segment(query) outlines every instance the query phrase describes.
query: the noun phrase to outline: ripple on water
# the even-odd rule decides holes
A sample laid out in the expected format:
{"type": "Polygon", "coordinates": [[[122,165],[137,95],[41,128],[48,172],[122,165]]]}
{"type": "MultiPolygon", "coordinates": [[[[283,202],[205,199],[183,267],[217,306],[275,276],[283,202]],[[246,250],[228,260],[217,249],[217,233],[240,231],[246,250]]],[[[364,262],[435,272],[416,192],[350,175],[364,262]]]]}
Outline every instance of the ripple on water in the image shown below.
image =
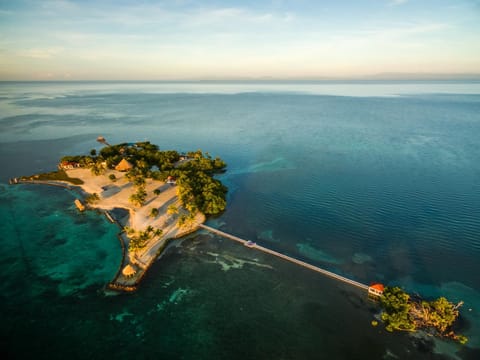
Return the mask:
{"type": "Polygon", "coordinates": [[[69,207],[73,200],[72,195],[62,189],[43,187],[38,188],[18,186],[10,188],[11,193],[16,197],[15,206],[11,206],[6,202],[1,202],[0,208],[12,217],[11,229],[6,230],[16,235],[9,237],[11,256],[15,257],[22,256],[30,271],[30,281],[37,282],[47,288],[53,286],[63,295],[67,295],[94,285],[101,289],[115,274],[121,255],[121,249],[116,238],[117,228],[95,212],[81,213],[70,211],[69,207]],[[79,225],[76,221],[77,217],[85,218],[84,223],[79,225]],[[53,196],[54,201],[45,201],[45,196],[53,196]],[[42,282],[42,278],[52,280],[42,282]]]}

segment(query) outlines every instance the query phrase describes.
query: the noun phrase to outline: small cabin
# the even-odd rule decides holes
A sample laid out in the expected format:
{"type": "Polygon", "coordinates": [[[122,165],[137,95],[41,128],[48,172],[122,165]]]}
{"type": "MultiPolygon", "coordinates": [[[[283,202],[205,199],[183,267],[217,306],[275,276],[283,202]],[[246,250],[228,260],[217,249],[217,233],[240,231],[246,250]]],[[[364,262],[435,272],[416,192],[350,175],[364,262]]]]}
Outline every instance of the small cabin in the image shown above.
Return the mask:
{"type": "Polygon", "coordinates": [[[375,284],[371,284],[373,285],[369,286],[368,291],[369,295],[378,296],[382,296],[383,294],[384,288],[385,288],[383,284],[377,283],[375,284]]]}

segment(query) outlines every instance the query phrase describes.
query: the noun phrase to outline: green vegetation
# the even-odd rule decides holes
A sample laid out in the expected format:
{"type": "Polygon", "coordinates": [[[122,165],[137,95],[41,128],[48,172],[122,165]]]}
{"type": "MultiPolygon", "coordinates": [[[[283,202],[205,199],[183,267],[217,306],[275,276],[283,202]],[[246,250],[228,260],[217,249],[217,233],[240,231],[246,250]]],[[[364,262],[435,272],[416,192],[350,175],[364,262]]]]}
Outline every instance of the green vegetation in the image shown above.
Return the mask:
{"type": "Polygon", "coordinates": [[[144,232],[140,232],[142,233],[136,236],[131,236],[128,248],[130,252],[135,252],[140,250],[144,248],[148,239],[148,235],[147,237],[144,232]]]}
{"type": "Polygon", "coordinates": [[[77,163],[81,165],[79,166],[86,167],[87,167],[96,161],[94,156],[89,156],[79,155],[77,156],[65,156],[61,158],[60,162],[64,162],[77,163]]]}
{"type": "Polygon", "coordinates": [[[105,168],[104,163],[103,165],[102,161],[97,160],[97,161],[90,165],[90,169],[93,175],[98,176],[104,174],[106,169],[105,168]]]}
{"type": "Polygon", "coordinates": [[[168,206],[167,210],[167,214],[169,215],[178,214],[178,208],[173,204],[172,204],[168,206]]]}
{"type": "Polygon", "coordinates": [[[115,166],[124,158],[133,164],[135,168],[148,178],[152,177],[152,167],[156,166],[161,171],[168,171],[173,169],[175,163],[180,159],[180,155],[178,152],[169,150],[165,151],[160,151],[157,145],[152,144],[149,142],[138,142],[133,144],[124,143],[105,147],[101,149],[99,156],[106,161],[109,168],[113,168],[115,166]]]}
{"type": "Polygon", "coordinates": [[[397,330],[408,331],[414,331],[421,328],[427,329],[435,335],[444,336],[457,340],[463,344],[467,342],[466,336],[456,334],[451,330],[452,326],[459,315],[459,308],[463,303],[461,302],[456,305],[448,301],[446,298],[442,297],[432,301],[416,300],[412,300],[409,294],[397,287],[386,287],[381,298],[381,303],[384,310],[382,314],[382,319],[386,325],[386,330],[391,331],[397,330]]]}
{"type": "Polygon", "coordinates": [[[160,229],[156,229],[149,225],[144,231],[141,231],[136,234],[131,228],[126,229],[127,234],[130,234],[129,251],[135,252],[144,248],[149,240],[153,239],[152,238],[161,236],[164,232],[160,229]]]}
{"type": "Polygon", "coordinates": [[[179,197],[182,203],[185,207],[194,205],[194,208],[198,209],[205,214],[210,215],[214,215],[223,211],[226,206],[226,200],[225,200],[227,189],[221,182],[201,171],[181,173],[177,180],[177,183],[179,187],[178,192],[179,197]]]}
{"type": "Polygon", "coordinates": [[[129,200],[135,205],[142,207],[146,200],[147,194],[145,187],[146,185],[146,181],[144,177],[140,174],[133,174],[132,172],[128,172],[130,173],[127,173],[127,177],[131,180],[136,188],[136,192],[130,196],[129,200]]]}
{"type": "Polygon", "coordinates": [[[28,180],[53,181],[65,181],[75,185],[80,185],[84,183],[81,179],[69,177],[67,173],[63,170],[59,170],[59,171],[50,172],[48,173],[44,173],[27,177],[23,177],[20,179],[24,180],[28,180]]]}
{"type": "MultiPolygon", "coordinates": [[[[112,169],[125,157],[134,167],[124,175],[138,188],[136,193],[129,198],[131,202],[141,207],[146,200],[145,185],[145,179],[149,178],[166,181],[170,176],[174,178],[178,188],[178,195],[183,206],[191,213],[201,212],[207,215],[215,215],[225,210],[227,188],[218,180],[214,178],[214,174],[224,172],[227,164],[218,157],[212,158],[208,153],[204,153],[200,150],[181,155],[176,151],[171,150],[163,151],[156,145],[146,142],[140,142],[133,144],[123,143],[102,148],[99,152],[91,150],[90,155],[76,156],[66,156],[61,159],[62,162],[78,163],[80,167],[88,168],[96,175],[103,174],[106,168],[112,169]]],[[[153,194],[158,195],[160,190],[156,189],[153,194]]],[[[114,177],[110,176],[111,181],[115,181],[114,177]]]]}
{"type": "Polygon", "coordinates": [[[203,154],[200,150],[194,153],[189,153],[190,160],[180,165],[176,170],[171,172],[171,175],[175,176],[179,187],[178,194],[183,206],[194,211],[199,210],[205,214],[210,215],[214,215],[223,211],[226,206],[226,198],[227,188],[218,180],[213,178],[213,174],[224,171],[226,164],[219,158],[212,159],[208,154],[203,154]]]}
{"type": "Polygon", "coordinates": [[[94,193],[89,195],[85,198],[85,202],[89,204],[93,204],[100,200],[100,198],[98,194],[96,193],[94,193]]]}
{"type": "Polygon", "coordinates": [[[135,233],[135,230],[132,228],[128,226],[125,226],[124,228],[124,232],[125,231],[127,235],[131,235],[135,233]]]}
{"type": "Polygon", "coordinates": [[[185,214],[181,214],[179,218],[177,223],[179,227],[183,227],[185,224],[187,219],[187,215],[185,214]]]}
{"type": "Polygon", "coordinates": [[[138,206],[141,207],[145,202],[147,195],[147,193],[144,187],[138,187],[137,191],[131,195],[129,199],[133,204],[138,206]]]}
{"type": "Polygon", "coordinates": [[[110,174],[109,177],[109,179],[113,182],[117,181],[116,180],[116,176],[114,174],[110,174]]]}
{"type": "Polygon", "coordinates": [[[195,214],[191,212],[187,215],[188,214],[184,214],[180,215],[180,216],[177,223],[179,227],[186,227],[190,225],[194,222],[195,218],[195,214]]]}
{"type": "Polygon", "coordinates": [[[159,212],[158,208],[152,208],[149,215],[150,217],[154,218],[158,216],[159,212]]]}
{"type": "MultiPolygon", "coordinates": [[[[181,156],[177,151],[162,151],[155,145],[148,142],[141,142],[131,145],[125,143],[106,147],[101,150],[97,159],[93,158],[91,160],[97,163],[99,158],[106,162],[108,167],[112,168],[124,158],[135,166],[125,175],[137,186],[142,186],[147,178],[165,180],[170,176],[174,177],[178,186],[178,194],[183,206],[193,212],[199,210],[205,214],[210,215],[218,214],[225,209],[227,188],[218,180],[213,178],[214,174],[224,171],[226,167],[226,163],[218,157],[212,158],[208,153],[204,153],[200,150],[181,156]],[[159,170],[151,170],[156,167],[159,170]],[[178,163],[182,158],[183,162],[178,163]]],[[[137,204],[143,204],[141,193],[137,193],[130,199],[137,204]]],[[[155,190],[154,194],[158,196],[159,192],[155,190]]],[[[90,166],[95,168],[95,164],[90,166]]]]}
{"type": "Polygon", "coordinates": [[[136,176],[135,178],[134,176],[133,182],[134,186],[138,187],[142,187],[145,186],[146,182],[145,178],[142,176],[136,176]]]}
{"type": "Polygon", "coordinates": [[[410,315],[410,296],[398,287],[390,288],[391,287],[386,287],[381,298],[381,302],[385,310],[382,314],[382,319],[386,324],[386,328],[388,331],[399,330],[414,331],[416,328],[413,320],[410,315]]]}

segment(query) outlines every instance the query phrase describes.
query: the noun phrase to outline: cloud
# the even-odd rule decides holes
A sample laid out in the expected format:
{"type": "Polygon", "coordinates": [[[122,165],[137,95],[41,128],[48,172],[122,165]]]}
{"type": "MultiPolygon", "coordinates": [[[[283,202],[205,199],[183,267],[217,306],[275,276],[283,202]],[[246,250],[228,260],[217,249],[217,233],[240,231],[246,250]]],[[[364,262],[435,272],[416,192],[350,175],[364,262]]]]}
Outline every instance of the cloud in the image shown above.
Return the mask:
{"type": "Polygon", "coordinates": [[[391,0],[390,3],[390,5],[395,6],[401,5],[406,3],[409,1],[407,0],[391,0]]]}
{"type": "Polygon", "coordinates": [[[36,59],[49,59],[56,56],[57,55],[63,51],[63,49],[61,48],[33,48],[31,49],[24,50],[18,52],[18,55],[22,57],[26,57],[36,59]]]}
{"type": "Polygon", "coordinates": [[[77,11],[81,9],[78,5],[71,1],[65,0],[43,0],[40,4],[40,8],[45,10],[48,11],[53,11],[57,12],[62,11],[77,11]]]}
{"type": "Polygon", "coordinates": [[[473,38],[476,28],[465,31],[466,25],[471,23],[471,4],[477,4],[477,0],[467,0],[469,7],[461,2],[457,10],[423,11],[424,7],[407,0],[383,0],[384,6],[391,6],[388,12],[378,4],[363,6],[351,5],[361,14],[351,17],[334,7],[327,12],[323,6],[307,8],[279,0],[275,6],[256,5],[249,2],[233,2],[177,0],[171,1],[148,0],[139,2],[106,0],[98,1],[47,0],[40,2],[25,0],[29,6],[13,7],[14,14],[0,12],[0,29],[0,49],[4,49],[0,62],[16,74],[22,74],[25,70],[41,72],[43,78],[54,75],[55,79],[70,71],[74,79],[86,76],[103,78],[125,76],[148,78],[149,74],[157,78],[169,76],[174,78],[209,75],[215,76],[219,66],[226,75],[263,75],[299,72],[307,73],[362,71],[372,64],[388,69],[402,69],[409,64],[432,62],[444,53],[448,55],[443,62],[456,65],[462,56],[471,62],[478,61],[478,48],[473,38]],[[403,12],[407,6],[413,8],[407,13],[403,12]]]}
{"type": "MultiPolygon", "coordinates": [[[[37,11],[57,22],[61,19],[68,19],[68,26],[75,24],[79,26],[91,25],[105,28],[111,26],[124,28],[129,27],[137,29],[156,26],[163,27],[175,26],[189,28],[196,26],[244,24],[267,24],[275,22],[289,22],[296,19],[292,12],[271,12],[243,6],[235,7],[196,5],[198,6],[174,6],[161,3],[123,3],[113,6],[109,3],[101,3],[95,7],[81,7],[67,0],[47,0],[37,11]]],[[[28,10],[33,13],[35,9],[28,10]]]]}
{"type": "Polygon", "coordinates": [[[389,28],[382,28],[370,31],[365,32],[367,35],[382,38],[387,38],[394,39],[400,38],[405,36],[426,34],[438,32],[446,30],[452,27],[452,25],[445,23],[427,23],[411,24],[408,23],[397,26],[393,26],[389,28]]]}

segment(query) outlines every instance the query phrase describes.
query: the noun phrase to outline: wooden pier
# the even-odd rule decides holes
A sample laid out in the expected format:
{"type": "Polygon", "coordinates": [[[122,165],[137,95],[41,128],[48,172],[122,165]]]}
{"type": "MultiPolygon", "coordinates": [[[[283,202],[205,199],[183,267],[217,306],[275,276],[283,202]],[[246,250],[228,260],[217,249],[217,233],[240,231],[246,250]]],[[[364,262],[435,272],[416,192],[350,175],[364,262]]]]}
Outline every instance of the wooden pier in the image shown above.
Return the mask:
{"type": "Polygon", "coordinates": [[[356,281],[352,280],[329,271],[305,262],[283,254],[278,252],[259,245],[251,241],[245,240],[235,236],[216,229],[203,224],[200,225],[200,227],[210,232],[223,237],[240,243],[247,247],[252,248],[277,257],[298,265],[308,269],[312,270],[337,280],[362,289],[368,291],[369,291],[369,286],[356,281]]]}

